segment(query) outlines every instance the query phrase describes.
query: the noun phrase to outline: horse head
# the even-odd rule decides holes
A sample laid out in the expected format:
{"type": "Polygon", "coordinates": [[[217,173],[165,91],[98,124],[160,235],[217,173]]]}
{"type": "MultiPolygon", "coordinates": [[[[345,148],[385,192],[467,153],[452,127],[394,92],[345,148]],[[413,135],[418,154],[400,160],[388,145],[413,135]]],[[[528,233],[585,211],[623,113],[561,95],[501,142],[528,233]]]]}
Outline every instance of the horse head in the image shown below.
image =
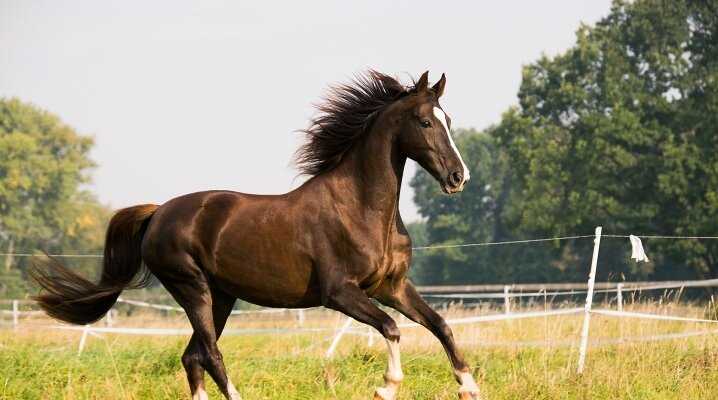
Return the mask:
{"type": "Polygon", "coordinates": [[[410,94],[403,99],[401,108],[403,117],[399,119],[398,141],[400,149],[406,156],[417,162],[439,182],[443,191],[448,194],[452,194],[462,191],[465,184],[470,178],[470,173],[459,152],[450,133],[451,120],[440,105],[439,100],[445,90],[446,78],[443,73],[441,79],[430,88],[428,84],[428,70],[420,78],[416,83],[410,94]]]}

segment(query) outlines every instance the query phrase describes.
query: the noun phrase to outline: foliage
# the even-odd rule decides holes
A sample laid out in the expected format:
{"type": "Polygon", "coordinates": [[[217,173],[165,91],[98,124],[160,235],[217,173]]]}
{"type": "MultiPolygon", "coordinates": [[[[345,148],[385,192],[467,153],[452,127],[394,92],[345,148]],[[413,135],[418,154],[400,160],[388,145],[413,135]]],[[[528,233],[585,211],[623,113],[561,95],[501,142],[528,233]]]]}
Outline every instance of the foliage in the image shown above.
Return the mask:
{"type": "MultiPolygon", "coordinates": [[[[653,233],[671,235],[715,235],[718,231],[718,11],[718,2],[643,0],[632,2],[615,1],[610,14],[593,27],[583,26],[578,30],[575,46],[555,57],[544,56],[524,68],[518,106],[508,109],[499,124],[483,132],[459,133],[462,152],[469,161],[473,179],[467,191],[455,199],[441,196],[423,171],[415,177],[416,200],[427,219],[428,234],[432,242],[448,243],[593,233],[593,228],[602,224],[605,233],[653,233]]],[[[532,250],[521,247],[492,250],[465,249],[446,251],[445,265],[437,258],[438,271],[434,281],[453,281],[469,275],[472,281],[531,280],[571,280],[585,276],[591,241],[561,242],[532,250]]],[[[613,240],[600,250],[605,273],[640,278],[718,277],[718,241],[648,241],[647,246],[654,263],[640,265],[627,261],[626,247],[613,240]]]]}
{"type": "MultiPolygon", "coordinates": [[[[101,248],[102,232],[109,213],[90,193],[81,189],[81,185],[89,181],[88,170],[94,166],[88,154],[93,144],[92,138],[80,135],[55,116],[36,107],[16,99],[0,99],[0,248],[5,252],[35,252],[42,250],[50,253],[65,252],[96,252],[101,248]]],[[[0,297],[25,293],[28,288],[18,276],[23,276],[28,263],[28,258],[10,258],[3,259],[0,275],[0,297]]],[[[76,263],[82,269],[93,271],[97,260],[86,260],[76,263]]]]}

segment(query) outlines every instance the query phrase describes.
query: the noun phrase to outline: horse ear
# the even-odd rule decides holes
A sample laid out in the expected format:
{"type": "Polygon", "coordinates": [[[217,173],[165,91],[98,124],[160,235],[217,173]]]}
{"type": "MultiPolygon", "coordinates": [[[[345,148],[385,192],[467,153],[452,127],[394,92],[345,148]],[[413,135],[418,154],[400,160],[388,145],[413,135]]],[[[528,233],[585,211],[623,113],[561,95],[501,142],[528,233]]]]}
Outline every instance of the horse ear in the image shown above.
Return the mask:
{"type": "Polygon", "coordinates": [[[443,94],[445,87],[446,81],[446,77],[444,73],[442,73],[440,80],[437,82],[435,84],[432,88],[432,90],[435,94],[437,99],[439,99],[443,94]]]}
{"type": "Polygon", "coordinates": [[[428,76],[429,72],[427,69],[427,71],[423,73],[415,85],[415,90],[418,92],[425,91],[428,87],[428,76]]]}

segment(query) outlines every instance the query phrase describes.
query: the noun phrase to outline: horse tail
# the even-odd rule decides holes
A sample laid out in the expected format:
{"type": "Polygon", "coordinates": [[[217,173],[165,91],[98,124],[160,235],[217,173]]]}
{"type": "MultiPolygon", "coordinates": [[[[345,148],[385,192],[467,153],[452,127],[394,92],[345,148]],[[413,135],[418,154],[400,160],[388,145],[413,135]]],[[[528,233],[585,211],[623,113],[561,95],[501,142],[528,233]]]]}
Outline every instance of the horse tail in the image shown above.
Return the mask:
{"type": "Polygon", "coordinates": [[[116,302],[121,292],[126,288],[139,288],[149,285],[151,274],[142,264],[141,243],[149,222],[158,205],[146,204],[121,209],[111,218],[106,234],[103,262],[103,269],[98,283],[91,282],[60,263],[57,259],[48,256],[48,261],[42,263],[42,268],[35,264],[30,272],[32,277],[43,290],[34,299],[49,316],[67,322],[77,324],[89,324],[102,318],[116,302]]]}

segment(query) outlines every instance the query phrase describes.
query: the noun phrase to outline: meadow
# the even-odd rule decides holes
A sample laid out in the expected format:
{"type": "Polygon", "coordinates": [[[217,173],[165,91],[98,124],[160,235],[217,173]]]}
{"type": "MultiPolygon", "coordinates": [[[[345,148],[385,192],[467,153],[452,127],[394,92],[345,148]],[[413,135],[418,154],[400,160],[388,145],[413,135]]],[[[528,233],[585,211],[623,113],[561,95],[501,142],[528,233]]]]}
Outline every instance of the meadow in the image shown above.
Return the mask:
{"type": "MultiPolygon", "coordinates": [[[[454,327],[455,336],[471,365],[486,399],[718,399],[718,326],[706,324],[592,316],[591,343],[584,375],[576,374],[578,336],[582,315],[567,315],[463,325],[454,327]],[[711,333],[667,340],[654,340],[656,335],[711,332],[711,333]]],[[[137,336],[114,334],[88,337],[84,351],[78,356],[79,332],[47,329],[48,319],[25,320],[17,329],[0,328],[0,399],[168,399],[189,398],[189,392],[179,358],[188,340],[186,336],[137,336]]],[[[367,328],[355,324],[358,335],[345,336],[332,359],[324,357],[334,332],[231,335],[223,337],[220,342],[228,372],[244,399],[370,399],[376,386],[381,384],[386,362],[385,346],[378,336],[369,338],[367,328]]],[[[405,379],[398,399],[455,399],[457,387],[441,347],[428,333],[418,328],[404,328],[402,332],[402,359],[405,379]]],[[[626,306],[627,310],[704,318],[708,315],[706,306],[680,303],[637,302],[626,306]]],[[[129,317],[119,316],[115,322],[119,326],[187,326],[181,315],[163,317],[136,313],[129,317]]],[[[296,320],[285,315],[255,317],[242,316],[230,318],[229,328],[295,326],[296,320]]],[[[307,313],[305,327],[339,328],[344,320],[342,316],[326,311],[307,313]]],[[[495,313],[501,310],[491,305],[474,309],[456,307],[443,311],[450,317],[495,313]]],[[[221,398],[212,382],[207,386],[211,399],[221,398]]]]}

